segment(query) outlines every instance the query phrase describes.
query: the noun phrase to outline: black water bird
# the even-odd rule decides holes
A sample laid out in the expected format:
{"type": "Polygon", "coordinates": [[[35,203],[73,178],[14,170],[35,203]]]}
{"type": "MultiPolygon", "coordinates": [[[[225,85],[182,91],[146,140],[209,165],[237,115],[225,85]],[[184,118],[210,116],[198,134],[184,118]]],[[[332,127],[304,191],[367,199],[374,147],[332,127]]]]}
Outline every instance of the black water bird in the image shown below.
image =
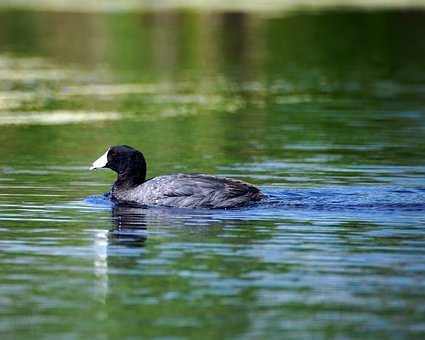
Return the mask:
{"type": "Polygon", "coordinates": [[[264,196],[258,188],[248,183],[239,180],[203,174],[177,174],[167,175],[146,179],[146,160],[141,152],[129,146],[121,145],[111,147],[98,159],[91,165],[90,170],[101,168],[108,168],[115,171],[118,175],[110,193],[112,200],[118,203],[133,204],[147,206],[159,206],[183,208],[232,208],[244,206],[261,200],[264,196]]]}

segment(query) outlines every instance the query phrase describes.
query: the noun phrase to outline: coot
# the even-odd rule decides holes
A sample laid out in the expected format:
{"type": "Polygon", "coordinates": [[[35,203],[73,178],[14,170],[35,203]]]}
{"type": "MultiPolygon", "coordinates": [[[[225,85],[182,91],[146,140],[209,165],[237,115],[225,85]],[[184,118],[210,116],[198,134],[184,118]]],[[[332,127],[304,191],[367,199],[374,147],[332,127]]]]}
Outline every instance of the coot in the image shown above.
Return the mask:
{"type": "Polygon", "coordinates": [[[112,146],[98,159],[91,165],[90,170],[101,168],[108,168],[119,174],[110,192],[112,200],[118,203],[123,203],[150,206],[160,206],[184,208],[229,208],[240,207],[261,200],[264,196],[259,189],[252,185],[242,181],[226,178],[202,174],[176,174],[160,176],[146,180],[146,160],[141,152],[127,145],[112,146]]]}

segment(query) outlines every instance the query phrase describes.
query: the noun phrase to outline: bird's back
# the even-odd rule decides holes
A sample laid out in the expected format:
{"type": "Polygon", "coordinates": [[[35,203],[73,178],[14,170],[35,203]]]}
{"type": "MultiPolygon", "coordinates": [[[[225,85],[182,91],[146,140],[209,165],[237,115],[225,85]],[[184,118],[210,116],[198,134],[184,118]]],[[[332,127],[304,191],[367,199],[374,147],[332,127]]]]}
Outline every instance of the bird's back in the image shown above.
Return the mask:
{"type": "Polygon", "coordinates": [[[253,185],[237,180],[207,175],[197,174],[177,174],[171,175],[161,176],[150,179],[137,187],[120,193],[119,188],[116,188],[114,194],[119,201],[127,201],[150,206],[155,205],[185,208],[222,208],[239,207],[247,204],[251,202],[259,201],[263,196],[260,190],[253,185]]]}

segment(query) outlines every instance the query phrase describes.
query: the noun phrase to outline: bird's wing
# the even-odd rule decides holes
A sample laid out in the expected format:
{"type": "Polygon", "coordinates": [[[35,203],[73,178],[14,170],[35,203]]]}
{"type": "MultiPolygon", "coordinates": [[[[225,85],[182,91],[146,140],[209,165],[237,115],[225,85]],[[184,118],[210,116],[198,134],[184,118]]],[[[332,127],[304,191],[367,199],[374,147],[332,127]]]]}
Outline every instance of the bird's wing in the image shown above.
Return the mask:
{"type": "Polygon", "coordinates": [[[199,174],[176,174],[178,175],[164,176],[154,178],[149,185],[156,193],[156,200],[159,204],[163,205],[187,207],[211,207],[216,208],[221,207],[236,206],[244,203],[260,192],[256,187],[241,181],[231,179],[199,174]]]}

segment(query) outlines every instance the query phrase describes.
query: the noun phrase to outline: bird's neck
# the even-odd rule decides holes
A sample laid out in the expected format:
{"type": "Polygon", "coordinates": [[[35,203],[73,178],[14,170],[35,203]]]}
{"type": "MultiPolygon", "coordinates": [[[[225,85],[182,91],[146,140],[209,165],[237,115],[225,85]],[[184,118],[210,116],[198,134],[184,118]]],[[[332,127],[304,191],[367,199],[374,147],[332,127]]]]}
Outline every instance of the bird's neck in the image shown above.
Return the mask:
{"type": "Polygon", "coordinates": [[[146,172],[140,171],[132,171],[131,170],[127,171],[119,172],[116,180],[114,184],[115,187],[120,188],[132,188],[137,186],[145,182],[146,174],[146,172]]]}

